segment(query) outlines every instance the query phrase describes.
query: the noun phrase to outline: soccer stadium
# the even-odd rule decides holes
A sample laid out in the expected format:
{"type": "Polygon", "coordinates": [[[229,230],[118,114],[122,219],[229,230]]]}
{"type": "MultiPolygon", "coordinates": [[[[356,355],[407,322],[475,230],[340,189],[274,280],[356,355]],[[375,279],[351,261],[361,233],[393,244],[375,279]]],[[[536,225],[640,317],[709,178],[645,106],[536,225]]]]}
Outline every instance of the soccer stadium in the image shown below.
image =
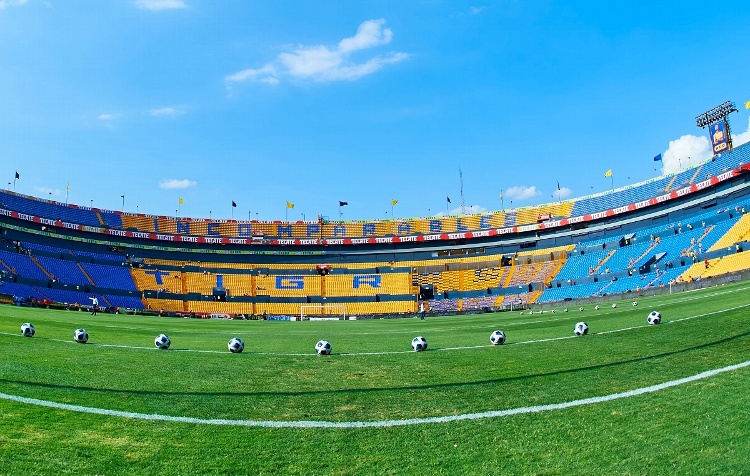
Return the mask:
{"type": "Polygon", "coordinates": [[[688,1],[676,13],[657,3],[650,14],[616,5],[593,9],[557,4],[432,2],[395,5],[327,2],[280,7],[272,2],[229,4],[191,0],[137,0],[94,5],[89,16],[71,3],[0,0],[0,42],[8,46],[4,60],[3,173],[10,179],[0,190],[0,469],[2,474],[468,474],[746,474],[750,469],[747,395],[750,390],[750,124],[742,64],[704,75],[685,54],[688,32],[725,39],[742,53],[741,35],[688,1]],[[632,159],[680,134],[654,157],[632,159]],[[526,183],[556,183],[543,193],[526,183]],[[362,19],[354,34],[349,16],[362,19]]]}
{"type": "Polygon", "coordinates": [[[713,283],[740,280],[750,267],[750,249],[745,240],[750,230],[750,184],[750,147],[742,146],[686,170],[607,192],[566,201],[478,215],[369,222],[265,222],[179,218],[126,213],[59,203],[6,191],[0,192],[3,238],[0,260],[3,293],[16,302],[62,308],[90,308],[92,296],[109,312],[198,317],[287,320],[300,318],[395,317],[417,314],[420,300],[429,301],[429,314],[442,315],[522,309],[542,309],[565,300],[606,301],[703,287],[713,283]]]}

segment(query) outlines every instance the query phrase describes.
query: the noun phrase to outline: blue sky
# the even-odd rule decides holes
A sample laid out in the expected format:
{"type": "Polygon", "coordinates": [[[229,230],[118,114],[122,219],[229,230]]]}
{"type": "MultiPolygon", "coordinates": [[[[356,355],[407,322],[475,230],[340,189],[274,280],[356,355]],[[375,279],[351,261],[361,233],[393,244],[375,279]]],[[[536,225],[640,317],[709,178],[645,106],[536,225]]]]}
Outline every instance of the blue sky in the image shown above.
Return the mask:
{"type": "Polygon", "coordinates": [[[16,192],[63,201],[70,183],[69,202],[121,211],[135,212],[226,219],[314,219],[319,213],[336,219],[341,199],[344,220],[429,216],[440,213],[461,211],[460,168],[466,212],[496,210],[550,202],[560,183],[562,199],[608,190],[613,182],[602,176],[611,167],[616,187],[662,174],[652,157],[662,152],[667,172],[707,159],[710,153],[706,132],[695,126],[695,116],[729,99],[740,109],[730,117],[736,144],[750,140],[750,123],[744,103],[750,99],[750,6],[746,0],[714,4],[689,0],[642,3],[623,1],[405,1],[35,0],[0,0],[0,171],[10,189],[17,170],[16,192]]]}

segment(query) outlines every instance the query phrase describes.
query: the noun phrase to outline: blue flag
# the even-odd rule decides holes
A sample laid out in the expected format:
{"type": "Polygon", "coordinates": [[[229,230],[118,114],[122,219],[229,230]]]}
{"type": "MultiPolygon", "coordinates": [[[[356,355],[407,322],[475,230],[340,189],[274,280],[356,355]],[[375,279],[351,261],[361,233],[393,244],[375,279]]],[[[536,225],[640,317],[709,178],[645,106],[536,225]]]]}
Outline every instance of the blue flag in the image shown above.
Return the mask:
{"type": "Polygon", "coordinates": [[[345,206],[349,205],[348,204],[348,202],[344,201],[339,201],[339,205],[340,207],[345,206]]]}
{"type": "Polygon", "coordinates": [[[661,153],[656,156],[655,156],[653,160],[656,161],[662,161],[662,155],[661,153]]]}

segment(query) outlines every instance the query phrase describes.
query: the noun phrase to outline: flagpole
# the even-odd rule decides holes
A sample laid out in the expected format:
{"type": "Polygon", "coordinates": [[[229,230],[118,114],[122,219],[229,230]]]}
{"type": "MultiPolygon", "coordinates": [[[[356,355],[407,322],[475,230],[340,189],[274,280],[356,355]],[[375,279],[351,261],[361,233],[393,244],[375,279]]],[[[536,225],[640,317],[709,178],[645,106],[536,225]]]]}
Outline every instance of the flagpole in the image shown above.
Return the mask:
{"type": "Polygon", "coordinates": [[[288,211],[289,207],[288,203],[290,202],[287,202],[285,209],[285,222],[288,222],[288,211]]]}
{"type": "Polygon", "coordinates": [[[341,221],[342,216],[341,207],[341,202],[339,201],[338,213],[339,217],[339,221],[341,221]]]}
{"type": "Polygon", "coordinates": [[[391,208],[392,214],[391,216],[393,220],[394,215],[393,213],[394,207],[393,202],[391,208]]]}

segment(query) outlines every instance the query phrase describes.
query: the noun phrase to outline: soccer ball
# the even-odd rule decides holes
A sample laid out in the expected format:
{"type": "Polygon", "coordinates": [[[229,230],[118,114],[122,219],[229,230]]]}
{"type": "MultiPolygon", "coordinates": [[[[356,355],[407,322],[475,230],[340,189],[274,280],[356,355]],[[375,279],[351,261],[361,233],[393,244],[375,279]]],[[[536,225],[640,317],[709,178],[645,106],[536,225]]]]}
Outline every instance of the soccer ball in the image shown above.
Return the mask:
{"type": "Polygon", "coordinates": [[[584,311],[584,307],[580,307],[579,310],[580,311],[584,311]]]}
{"type": "Polygon", "coordinates": [[[587,323],[585,322],[579,322],[575,325],[574,330],[574,334],[577,336],[582,336],[587,334],[589,329],[587,323]]]}
{"type": "Polygon", "coordinates": [[[533,310],[530,310],[529,313],[529,315],[533,315],[533,310]]]}
{"type": "Polygon", "coordinates": [[[600,306],[596,305],[598,306],[595,306],[595,310],[598,310],[596,311],[600,310],[600,306]]]}
{"type": "Polygon", "coordinates": [[[89,336],[88,332],[84,329],[80,328],[74,331],[73,338],[75,342],[84,344],[88,342],[89,336]]]}
{"type": "Polygon", "coordinates": [[[613,309],[617,307],[617,304],[615,303],[613,303],[611,307],[613,308],[613,309]]]}
{"type": "Polygon", "coordinates": [[[635,307],[638,305],[637,301],[633,301],[632,306],[635,307]]]}
{"type": "Polygon", "coordinates": [[[564,308],[564,312],[566,313],[569,312],[568,308],[564,308]]]}
{"type": "Polygon", "coordinates": [[[412,340],[411,345],[413,349],[413,350],[417,352],[426,350],[428,346],[428,344],[425,338],[421,336],[417,336],[412,340]]]}
{"type": "Polygon", "coordinates": [[[35,330],[34,326],[30,323],[24,323],[23,325],[22,323],[20,330],[21,334],[25,337],[33,337],[35,334],[35,330]]]}
{"type": "Polygon", "coordinates": [[[243,352],[244,348],[244,342],[240,339],[235,337],[231,339],[230,339],[228,343],[228,348],[230,352],[235,353],[239,353],[243,352]]]}
{"type": "Polygon", "coordinates": [[[154,343],[156,347],[160,349],[165,350],[169,348],[171,344],[171,342],[168,336],[164,334],[160,334],[155,338],[154,343]]]}
{"type": "Polygon", "coordinates": [[[501,345],[505,343],[506,337],[503,331],[499,330],[495,330],[491,335],[490,338],[490,342],[494,345],[501,345]]]}
{"type": "Polygon", "coordinates": [[[661,320],[661,314],[657,311],[653,311],[647,316],[647,321],[649,325],[653,325],[660,324],[661,320]]]}
{"type": "Polygon", "coordinates": [[[332,351],[332,347],[329,341],[325,340],[321,340],[317,342],[315,346],[315,350],[318,355],[330,355],[331,351],[332,351]]]}
{"type": "Polygon", "coordinates": [[[554,309],[550,311],[554,314],[555,312],[556,314],[556,310],[554,309]]]}

